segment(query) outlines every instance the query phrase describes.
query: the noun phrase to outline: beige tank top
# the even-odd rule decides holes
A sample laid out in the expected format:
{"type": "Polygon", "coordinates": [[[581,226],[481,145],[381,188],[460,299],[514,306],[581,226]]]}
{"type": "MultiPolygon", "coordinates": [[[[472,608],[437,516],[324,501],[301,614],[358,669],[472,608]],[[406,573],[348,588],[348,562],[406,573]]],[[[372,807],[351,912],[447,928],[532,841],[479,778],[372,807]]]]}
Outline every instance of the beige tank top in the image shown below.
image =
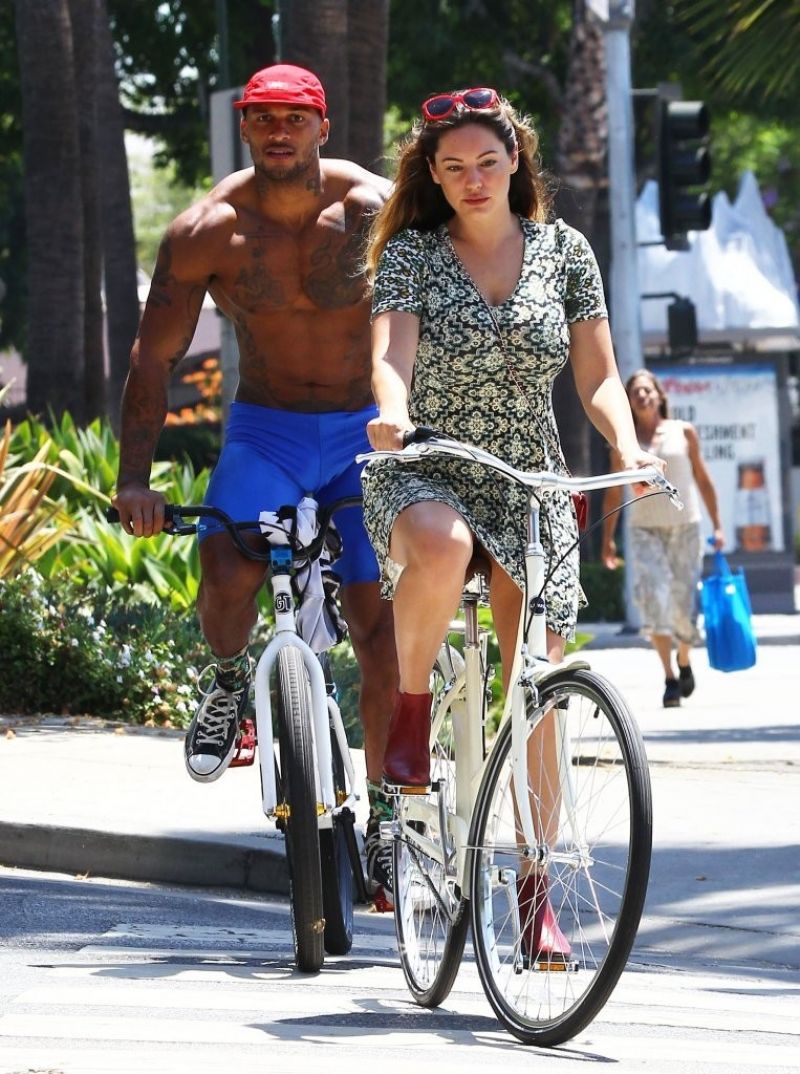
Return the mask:
{"type": "Polygon", "coordinates": [[[668,527],[699,522],[701,518],[699,497],[688,452],[688,445],[683,422],[676,420],[663,420],[650,446],[646,449],[666,461],[666,478],[676,486],[685,507],[681,512],[671,504],[665,495],[639,497],[629,508],[629,520],[632,525],[645,528],[668,527]]]}

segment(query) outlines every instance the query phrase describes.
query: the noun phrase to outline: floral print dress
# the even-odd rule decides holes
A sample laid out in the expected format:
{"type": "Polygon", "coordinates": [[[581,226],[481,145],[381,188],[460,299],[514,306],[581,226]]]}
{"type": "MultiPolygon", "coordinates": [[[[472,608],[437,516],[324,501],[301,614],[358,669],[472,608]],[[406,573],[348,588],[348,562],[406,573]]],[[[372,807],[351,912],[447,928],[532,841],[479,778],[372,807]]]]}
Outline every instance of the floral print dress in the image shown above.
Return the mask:
{"type": "MultiPolygon", "coordinates": [[[[567,472],[552,408],[552,383],[569,358],[569,323],[607,316],[599,269],[587,239],[562,221],[546,224],[520,219],[525,241],[520,280],[508,300],[490,309],[459,259],[445,224],[430,232],[408,229],[391,238],[382,255],[375,280],[372,316],[391,310],[413,313],[421,320],[409,405],[411,420],[492,452],[518,469],[567,472]]],[[[390,533],[397,514],[415,502],[432,499],[446,503],[464,517],[479,542],[520,586],[524,586],[524,553],[527,540],[527,491],[492,471],[459,459],[442,457],[406,464],[387,460],[368,464],[362,475],[365,523],[382,569],[383,595],[390,598],[398,571],[388,555],[390,533]]],[[[545,497],[540,518],[547,574],[553,571],[545,591],[548,627],[565,638],[573,638],[578,606],[584,599],[579,584],[579,563],[576,519],[570,494],[559,492],[545,497]]]]}

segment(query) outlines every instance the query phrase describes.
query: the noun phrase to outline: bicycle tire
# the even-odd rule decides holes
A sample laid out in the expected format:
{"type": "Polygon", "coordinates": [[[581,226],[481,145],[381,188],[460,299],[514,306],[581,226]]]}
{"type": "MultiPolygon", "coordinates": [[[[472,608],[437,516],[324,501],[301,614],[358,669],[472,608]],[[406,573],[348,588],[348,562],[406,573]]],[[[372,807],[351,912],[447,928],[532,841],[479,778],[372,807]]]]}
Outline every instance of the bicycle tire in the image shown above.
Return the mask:
{"type": "MultiPolygon", "coordinates": [[[[431,740],[431,767],[432,789],[426,800],[431,804],[431,820],[423,834],[438,851],[437,857],[428,856],[414,840],[413,831],[417,822],[405,816],[417,804],[400,796],[397,806],[399,829],[393,844],[393,891],[395,926],[401,963],[409,990],[417,1003],[426,1007],[437,1007],[449,994],[461,963],[469,925],[466,901],[458,887],[454,860],[447,868],[437,859],[442,853],[442,839],[435,798],[446,788],[448,802],[455,804],[452,724],[447,717],[431,740]],[[433,789],[440,780],[440,791],[433,789]]],[[[436,711],[438,699],[452,674],[441,653],[431,675],[432,711],[436,711]]],[[[448,659],[461,659],[460,654],[453,652],[448,659]]]]}
{"type": "MultiPolygon", "coordinates": [[[[345,955],[352,949],[353,923],[354,882],[350,841],[355,839],[354,828],[355,816],[348,808],[332,818],[332,827],[319,829],[322,890],[325,921],[324,936],[325,952],[334,955],[345,955]]],[[[341,803],[346,795],[345,770],[336,734],[332,730],[331,737],[334,788],[337,805],[341,803]]]]}
{"type": "MultiPolygon", "coordinates": [[[[530,901],[523,920],[516,880],[531,867],[523,862],[518,809],[513,802],[510,721],[501,729],[477,798],[470,841],[473,851],[470,894],[474,949],[482,984],[495,1013],[511,1034],[526,1044],[548,1046],[563,1043],[585,1028],[607,1002],[625,966],[638,929],[647,889],[652,843],[652,812],[649,774],[642,736],[624,700],[610,683],[590,670],[565,668],[541,685],[538,706],[528,699],[528,722],[540,711],[552,713],[544,720],[562,718],[569,760],[557,763],[558,785],[557,834],[545,848],[550,900],[560,928],[571,946],[571,957],[564,962],[542,961],[535,951],[530,901]],[[571,788],[575,808],[569,817],[567,788],[571,788]]],[[[532,805],[546,797],[547,773],[541,765],[537,793],[530,789],[532,805]]],[[[548,751],[530,740],[527,752],[529,768],[548,751]]]]}
{"type": "Polygon", "coordinates": [[[324,960],[324,920],[314,754],[311,721],[312,705],[309,681],[302,656],[295,648],[285,647],[279,651],[277,658],[277,709],[281,766],[281,785],[286,815],[283,826],[289,875],[290,897],[296,966],[301,972],[311,973],[319,972],[324,960]]]}

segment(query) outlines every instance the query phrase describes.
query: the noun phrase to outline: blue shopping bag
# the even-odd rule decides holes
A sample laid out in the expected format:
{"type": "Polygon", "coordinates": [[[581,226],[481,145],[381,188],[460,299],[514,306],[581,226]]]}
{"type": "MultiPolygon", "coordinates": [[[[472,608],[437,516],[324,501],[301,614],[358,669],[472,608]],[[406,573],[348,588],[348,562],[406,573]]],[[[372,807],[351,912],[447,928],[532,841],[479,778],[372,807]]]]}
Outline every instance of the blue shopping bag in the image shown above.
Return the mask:
{"type": "Polygon", "coordinates": [[[717,550],[714,557],[714,572],[700,583],[701,606],[703,614],[709,663],[712,668],[726,672],[747,669],[756,663],[756,643],[751,620],[751,605],[745,576],[741,568],[732,572],[723,554],[717,550]]]}

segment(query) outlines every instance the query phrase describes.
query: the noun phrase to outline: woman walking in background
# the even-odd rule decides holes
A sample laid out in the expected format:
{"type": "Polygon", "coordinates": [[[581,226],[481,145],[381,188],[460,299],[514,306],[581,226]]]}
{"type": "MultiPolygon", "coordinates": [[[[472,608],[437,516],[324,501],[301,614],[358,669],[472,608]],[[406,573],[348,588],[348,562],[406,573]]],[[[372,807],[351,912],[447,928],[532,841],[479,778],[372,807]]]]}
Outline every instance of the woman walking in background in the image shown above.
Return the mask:
{"type": "MultiPolygon", "coordinates": [[[[692,646],[696,641],[696,594],[702,563],[700,496],[712,521],[714,549],[722,549],[725,540],[720,524],[717,494],[701,455],[698,434],[689,422],[669,418],[667,395],[657,377],[643,368],[627,378],[626,387],[640,446],[666,461],[666,478],[677,487],[685,506],[681,513],[662,495],[642,495],[629,506],[628,546],[625,557],[626,566],[632,573],[632,593],[642,621],[642,633],[648,636],[661,660],[665,679],[663,707],[677,707],[694,692],[695,682],[690,659],[692,646]]],[[[613,570],[619,565],[614,537],[622,495],[622,488],[608,489],[604,495],[603,514],[614,511],[604,522],[601,558],[606,567],[613,570]]],[[[622,469],[622,460],[612,451],[612,467],[622,469]]]]}

